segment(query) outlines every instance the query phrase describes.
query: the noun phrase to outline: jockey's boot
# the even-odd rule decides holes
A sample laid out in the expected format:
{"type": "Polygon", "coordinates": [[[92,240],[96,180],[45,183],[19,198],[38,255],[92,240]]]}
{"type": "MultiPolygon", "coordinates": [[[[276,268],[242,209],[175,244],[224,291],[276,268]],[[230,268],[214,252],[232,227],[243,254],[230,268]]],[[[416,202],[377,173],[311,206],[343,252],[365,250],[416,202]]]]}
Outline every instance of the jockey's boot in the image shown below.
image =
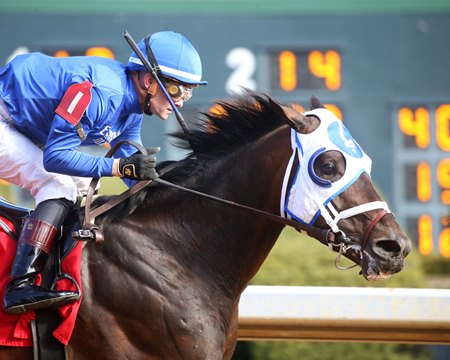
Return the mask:
{"type": "Polygon", "coordinates": [[[53,290],[41,286],[35,285],[36,276],[43,270],[47,259],[59,232],[59,226],[51,225],[57,222],[63,222],[64,218],[67,213],[65,206],[69,206],[70,203],[65,203],[66,200],[62,199],[64,206],[62,207],[54,203],[50,199],[42,204],[42,211],[38,211],[40,204],[35,210],[37,217],[33,217],[34,212],[25,221],[18,242],[16,254],[11,271],[11,278],[6,287],[3,302],[3,306],[6,313],[11,314],[19,314],[31,310],[50,307],[58,307],[77,300],[79,296],[78,292],[53,290]],[[39,215],[44,215],[49,213],[49,209],[59,209],[60,213],[49,217],[50,223],[43,220],[39,219],[39,215]]]}

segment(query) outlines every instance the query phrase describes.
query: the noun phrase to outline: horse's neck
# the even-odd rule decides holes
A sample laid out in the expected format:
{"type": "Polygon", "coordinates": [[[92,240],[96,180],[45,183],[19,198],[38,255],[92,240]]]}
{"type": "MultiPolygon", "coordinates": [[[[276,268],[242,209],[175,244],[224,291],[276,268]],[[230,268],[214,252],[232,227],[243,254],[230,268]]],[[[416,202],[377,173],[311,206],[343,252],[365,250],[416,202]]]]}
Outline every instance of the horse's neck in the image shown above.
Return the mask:
{"type": "MultiPolygon", "coordinates": [[[[279,214],[279,202],[284,175],[291,152],[289,132],[288,128],[282,128],[270,134],[236,156],[231,158],[217,169],[217,173],[206,191],[210,193],[215,193],[226,199],[271,213],[279,214]]],[[[220,267],[230,274],[235,284],[243,288],[258,270],[266,258],[282,230],[282,226],[252,213],[226,205],[205,203],[209,226],[205,224],[209,238],[211,251],[219,249],[220,267]]]]}

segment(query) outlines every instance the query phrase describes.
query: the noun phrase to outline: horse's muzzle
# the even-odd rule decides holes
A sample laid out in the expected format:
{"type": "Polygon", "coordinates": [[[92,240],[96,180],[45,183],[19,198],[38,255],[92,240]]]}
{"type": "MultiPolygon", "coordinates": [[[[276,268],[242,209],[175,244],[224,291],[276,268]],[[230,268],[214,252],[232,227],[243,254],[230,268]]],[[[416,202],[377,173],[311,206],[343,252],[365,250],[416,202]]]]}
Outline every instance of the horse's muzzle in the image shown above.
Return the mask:
{"type": "Polygon", "coordinates": [[[389,239],[374,239],[370,247],[364,251],[361,263],[362,274],[368,281],[376,281],[386,279],[402,270],[404,266],[404,260],[411,250],[411,241],[407,238],[400,238],[395,240],[389,239]]]}

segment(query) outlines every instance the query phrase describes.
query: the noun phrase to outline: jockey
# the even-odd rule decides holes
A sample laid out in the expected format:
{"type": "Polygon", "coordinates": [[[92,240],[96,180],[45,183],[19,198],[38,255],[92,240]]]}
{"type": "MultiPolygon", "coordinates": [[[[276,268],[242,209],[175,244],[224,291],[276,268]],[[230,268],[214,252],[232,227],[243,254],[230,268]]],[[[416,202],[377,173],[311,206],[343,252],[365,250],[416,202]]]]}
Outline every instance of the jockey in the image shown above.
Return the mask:
{"type": "MultiPolygon", "coordinates": [[[[126,66],[114,60],[97,57],[78,57],[56,58],[37,53],[19,55],[0,70],[0,178],[27,190],[35,197],[36,208],[24,223],[3,301],[4,310],[8,313],[15,314],[46,307],[58,307],[74,301],[80,296],[76,292],[51,290],[35,284],[36,277],[42,270],[65,218],[79,196],[85,192],[92,177],[115,176],[122,177],[129,187],[136,181],[154,179],[158,176],[155,170],[156,155],[160,148],[151,148],[148,155],[136,154],[136,149],[128,144],[122,145],[113,158],[95,156],[78,150],[79,146],[97,146],[107,143],[113,146],[120,140],[129,140],[142,144],[140,133],[144,113],[166,120],[173,110],[158,83],[146,69],[133,51],[126,66]]],[[[156,73],[165,90],[171,97],[176,107],[180,108],[192,95],[193,88],[208,83],[201,80],[202,72],[201,60],[195,48],[183,35],[173,32],[165,31],[156,33],[138,42],[138,48],[149,57],[149,62],[158,69],[156,73]]]]}

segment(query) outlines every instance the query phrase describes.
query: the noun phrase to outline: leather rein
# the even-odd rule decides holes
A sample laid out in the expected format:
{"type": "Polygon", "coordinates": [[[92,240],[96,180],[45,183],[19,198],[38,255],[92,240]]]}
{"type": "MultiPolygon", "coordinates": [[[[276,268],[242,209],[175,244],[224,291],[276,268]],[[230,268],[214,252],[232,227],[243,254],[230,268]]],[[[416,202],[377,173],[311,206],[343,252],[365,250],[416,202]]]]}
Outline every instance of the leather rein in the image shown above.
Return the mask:
{"type": "MultiPolygon", "coordinates": [[[[362,244],[356,244],[347,237],[343,232],[335,233],[330,229],[323,229],[310,225],[302,223],[267,212],[208,194],[178,185],[162,179],[160,177],[154,180],[146,180],[140,181],[131,187],[95,209],[91,209],[94,194],[100,178],[93,178],[88,189],[85,201],[85,215],[81,230],[74,232],[73,235],[74,239],[82,241],[95,241],[95,243],[102,243],[104,239],[103,235],[99,228],[94,222],[96,217],[108,211],[144,188],[154,183],[171,187],[249,212],[275,222],[291,227],[316,239],[322,243],[328,246],[331,250],[339,253],[335,262],[336,267],[343,270],[356,266],[356,264],[348,267],[343,267],[339,266],[340,258],[348,249],[361,246],[359,250],[361,257],[368,243],[369,238],[372,231],[375,226],[388,211],[384,209],[372,220],[365,232],[362,244]]],[[[111,157],[123,143],[127,143],[137,148],[140,153],[144,154],[148,153],[143,146],[131,141],[125,140],[119,142],[106,153],[105,157],[111,157]]],[[[160,170],[160,175],[164,175],[171,167],[170,165],[160,170]]]]}

